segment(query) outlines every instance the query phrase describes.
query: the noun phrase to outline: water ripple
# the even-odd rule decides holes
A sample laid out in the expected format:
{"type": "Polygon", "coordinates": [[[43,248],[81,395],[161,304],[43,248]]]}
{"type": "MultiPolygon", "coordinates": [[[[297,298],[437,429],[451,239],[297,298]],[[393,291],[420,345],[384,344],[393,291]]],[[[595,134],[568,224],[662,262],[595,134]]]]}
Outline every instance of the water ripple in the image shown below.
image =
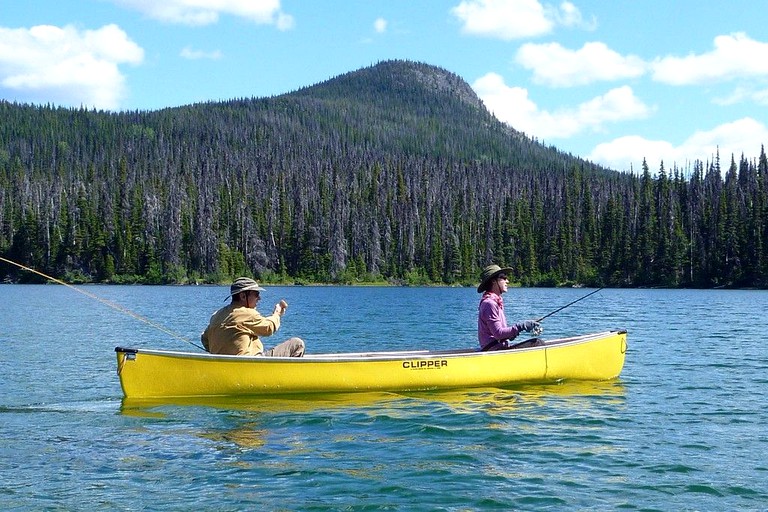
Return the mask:
{"type": "MultiPolygon", "coordinates": [[[[768,354],[764,349],[768,292],[680,290],[605,290],[547,320],[546,334],[574,334],[598,328],[626,327],[630,334],[627,364],[619,381],[447,392],[301,397],[278,399],[218,399],[135,403],[123,400],[114,370],[114,345],[131,345],[179,349],[178,342],[122,319],[71,297],[65,288],[2,286],[0,357],[0,460],[4,481],[0,489],[0,510],[78,510],[84,508],[127,510],[765,510],[768,499],[768,439],[763,430],[768,421],[768,354]],[[40,332],[36,316],[44,307],[56,332],[40,332]],[[69,308],[50,308],[51,303],[66,303],[69,308]],[[36,346],[57,348],[53,351],[28,349],[36,346]]],[[[283,336],[303,335],[313,350],[404,348],[437,343],[452,349],[472,339],[477,296],[468,289],[436,289],[271,287],[269,294],[286,297],[292,305],[283,336]],[[424,304],[442,304],[426,318],[424,304]]],[[[222,287],[98,287],[96,292],[194,339],[203,321],[226,294],[222,287]]],[[[523,289],[511,291],[507,315],[529,317],[575,300],[584,290],[523,289]]]]}

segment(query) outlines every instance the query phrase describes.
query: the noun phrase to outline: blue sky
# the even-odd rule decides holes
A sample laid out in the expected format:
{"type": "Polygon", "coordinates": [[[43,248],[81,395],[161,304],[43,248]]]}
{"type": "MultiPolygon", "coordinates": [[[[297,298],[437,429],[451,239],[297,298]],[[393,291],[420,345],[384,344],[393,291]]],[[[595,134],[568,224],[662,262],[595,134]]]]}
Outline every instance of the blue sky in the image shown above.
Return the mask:
{"type": "Polygon", "coordinates": [[[17,102],[114,110],[153,110],[205,101],[278,95],[389,59],[406,59],[440,66],[463,77],[498,118],[544,143],[619,170],[638,169],[645,157],[652,172],[675,165],[688,171],[693,160],[711,161],[718,149],[725,167],[732,156],[756,159],[768,138],[768,4],[763,0],[577,0],[550,3],[537,0],[0,0],[0,98],[17,102]]]}

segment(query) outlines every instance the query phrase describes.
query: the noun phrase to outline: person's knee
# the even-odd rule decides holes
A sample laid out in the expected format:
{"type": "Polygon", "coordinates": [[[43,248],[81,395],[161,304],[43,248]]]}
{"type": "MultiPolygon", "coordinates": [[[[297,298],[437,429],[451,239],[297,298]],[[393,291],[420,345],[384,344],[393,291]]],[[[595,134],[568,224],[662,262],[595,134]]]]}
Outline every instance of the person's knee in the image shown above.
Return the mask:
{"type": "Polygon", "coordinates": [[[305,352],[305,342],[301,338],[295,337],[291,339],[293,343],[292,352],[291,356],[298,357],[302,357],[305,352]]]}

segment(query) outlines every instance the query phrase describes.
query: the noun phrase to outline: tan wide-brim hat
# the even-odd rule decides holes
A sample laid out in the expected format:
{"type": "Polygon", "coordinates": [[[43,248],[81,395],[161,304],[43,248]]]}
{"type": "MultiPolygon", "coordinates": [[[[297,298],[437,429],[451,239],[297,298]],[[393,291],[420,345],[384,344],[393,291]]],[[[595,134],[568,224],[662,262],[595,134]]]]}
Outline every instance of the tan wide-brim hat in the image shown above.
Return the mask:
{"type": "Polygon", "coordinates": [[[250,278],[240,277],[235,280],[232,284],[230,288],[230,294],[227,299],[239,293],[247,291],[265,291],[265,289],[259,286],[257,282],[250,278]]]}
{"type": "Polygon", "coordinates": [[[492,264],[485,267],[482,272],[480,276],[480,284],[477,289],[477,293],[481,293],[485,291],[489,282],[494,279],[497,275],[501,273],[505,273],[509,274],[512,273],[513,269],[509,267],[501,267],[495,264],[492,264]]]}

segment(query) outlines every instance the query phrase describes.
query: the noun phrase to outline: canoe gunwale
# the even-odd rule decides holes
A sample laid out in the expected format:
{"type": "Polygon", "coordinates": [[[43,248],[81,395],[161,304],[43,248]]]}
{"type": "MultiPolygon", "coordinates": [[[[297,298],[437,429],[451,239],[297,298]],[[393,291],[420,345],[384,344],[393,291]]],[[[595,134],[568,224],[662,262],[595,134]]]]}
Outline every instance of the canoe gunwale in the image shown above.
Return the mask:
{"type": "Polygon", "coordinates": [[[537,351],[586,343],[608,336],[627,334],[626,329],[616,329],[607,331],[550,340],[543,340],[543,345],[507,350],[502,350],[483,352],[475,349],[391,351],[347,353],[333,353],[305,354],[302,358],[290,357],[273,357],[228,355],[131,348],[118,346],[114,349],[116,353],[125,353],[128,359],[132,359],[139,353],[186,359],[210,359],[216,361],[232,361],[245,362],[250,360],[262,363],[282,363],[289,362],[297,364],[306,363],[380,361],[392,361],[406,359],[414,359],[484,357],[502,357],[511,353],[518,353],[528,351],[537,351]]]}

